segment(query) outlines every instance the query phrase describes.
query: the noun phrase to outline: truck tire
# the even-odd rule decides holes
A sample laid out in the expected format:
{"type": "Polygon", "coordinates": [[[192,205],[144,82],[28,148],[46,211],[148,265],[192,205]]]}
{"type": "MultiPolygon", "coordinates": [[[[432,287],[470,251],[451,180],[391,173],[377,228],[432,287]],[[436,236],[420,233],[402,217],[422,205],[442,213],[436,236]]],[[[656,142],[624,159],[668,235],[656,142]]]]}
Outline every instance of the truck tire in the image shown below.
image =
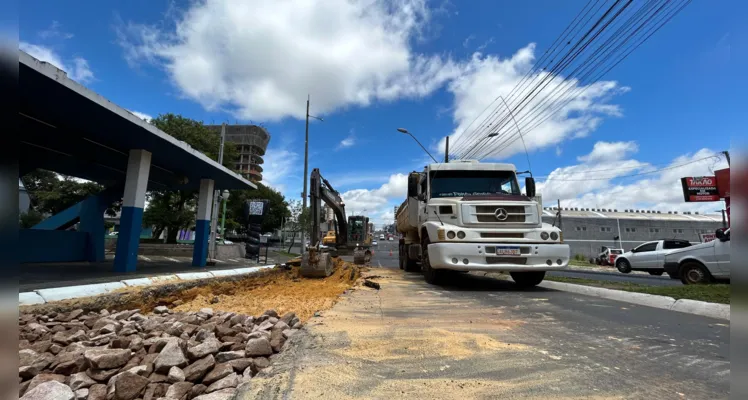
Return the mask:
{"type": "Polygon", "coordinates": [[[407,258],[407,254],[405,254],[403,247],[404,246],[401,242],[398,247],[398,255],[399,267],[402,271],[405,267],[405,263],[404,259],[407,258]]]}
{"type": "Polygon", "coordinates": [[[681,280],[684,285],[697,284],[703,284],[712,282],[712,278],[710,274],[706,268],[702,264],[695,262],[691,261],[683,264],[680,270],[681,280]]]}
{"type": "Polygon", "coordinates": [[[545,271],[525,271],[521,272],[511,272],[510,274],[516,285],[522,288],[528,288],[536,286],[542,282],[545,276],[545,271]]]}
{"type": "MultiPolygon", "coordinates": [[[[421,256],[421,268],[423,272],[424,277],[427,283],[432,284],[440,284],[443,280],[445,275],[445,271],[432,268],[430,264],[430,261],[428,253],[428,245],[431,243],[427,235],[424,235],[424,238],[422,239],[421,256]]],[[[408,266],[406,265],[406,271],[408,266]]]]}
{"type": "Polygon", "coordinates": [[[616,260],[616,267],[620,273],[630,273],[632,269],[630,264],[626,259],[616,260]]]}

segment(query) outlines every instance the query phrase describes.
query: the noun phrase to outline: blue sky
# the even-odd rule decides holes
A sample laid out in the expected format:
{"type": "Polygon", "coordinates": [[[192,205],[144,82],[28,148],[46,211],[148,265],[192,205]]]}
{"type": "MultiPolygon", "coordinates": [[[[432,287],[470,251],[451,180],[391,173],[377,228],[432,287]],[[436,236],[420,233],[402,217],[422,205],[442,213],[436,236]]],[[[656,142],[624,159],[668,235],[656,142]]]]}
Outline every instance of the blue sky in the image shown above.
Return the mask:
{"type": "MultiPolygon", "coordinates": [[[[587,1],[424,1],[420,0],[343,2],[331,0],[300,1],[213,1],[183,2],[143,1],[80,1],[75,3],[28,1],[19,5],[21,48],[66,70],[70,76],[124,108],[151,116],[172,111],[208,123],[261,122],[273,135],[265,164],[265,179],[293,199],[301,192],[305,99],[311,94],[311,113],[326,119],[310,126],[310,168],[317,167],[343,194],[351,211],[366,211],[380,223],[390,221],[392,206],[403,200],[406,173],[423,166],[428,158],[410,138],[394,130],[405,126],[436,155],[443,137],[457,134],[500,93],[505,95],[585,5],[587,1]]],[[[539,185],[548,205],[559,199],[570,206],[714,211],[720,205],[685,205],[678,189],[678,177],[707,173],[726,164],[712,159],[675,169],[625,177],[699,159],[729,148],[731,138],[746,135],[741,113],[745,108],[748,29],[741,16],[748,15],[748,3],[737,1],[694,2],[605,77],[571,112],[525,134],[535,176],[567,177],[539,185]]],[[[527,168],[526,156],[516,147],[491,156],[527,168]]]]}

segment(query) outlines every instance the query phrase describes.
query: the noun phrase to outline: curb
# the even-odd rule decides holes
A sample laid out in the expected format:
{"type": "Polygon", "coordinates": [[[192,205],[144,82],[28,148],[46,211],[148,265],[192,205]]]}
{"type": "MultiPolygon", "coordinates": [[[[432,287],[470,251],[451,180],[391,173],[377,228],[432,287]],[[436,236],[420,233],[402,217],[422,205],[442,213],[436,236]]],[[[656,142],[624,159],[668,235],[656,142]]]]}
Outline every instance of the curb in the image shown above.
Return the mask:
{"type": "Polygon", "coordinates": [[[153,284],[164,283],[171,281],[184,281],[250,274],[264,269],[276,267],[274,265],[261,266],[233,269],[171,274],[173,275],[163,275],[144,278],[137,278],[105,283],[82,285],[35,290],[30,292],[25,292],[19,293],[19,306],[44,304],[57,301],[78,298],[94,296],[129,287],[148,286],[153,284]]]}
{"type": "Polygon", "coordinates": [[[597,287],[550,281],[543,281],[538,287],[575,293],[646,306],[725,320],[730,320],[730,305],[685,299],[681,299],[677,300],[668,296],[655,295],[602,288],[597,287]]]}

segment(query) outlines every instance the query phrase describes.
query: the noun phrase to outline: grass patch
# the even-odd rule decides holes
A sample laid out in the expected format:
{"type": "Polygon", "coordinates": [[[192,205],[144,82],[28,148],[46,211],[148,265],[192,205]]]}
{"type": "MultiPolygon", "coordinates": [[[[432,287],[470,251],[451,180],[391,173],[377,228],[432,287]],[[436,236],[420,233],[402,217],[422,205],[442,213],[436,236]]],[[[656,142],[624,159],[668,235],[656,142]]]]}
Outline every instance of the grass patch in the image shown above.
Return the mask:
{"type": "Polygon", "coordinates": [[[678,286],[654,286],[623,282],[611,282],[594,280],[582,278],[572,278],[564,277],[546,276],[546,280],[599,287],[618,290],[667,296],[677,299],[687,299],[726,304],[730,304],[730,284],[725,284],[686,285],[678,286]]]}
{"type": "Polygon", "coordinates": [[[276,254],[288,257],[297,257],[301,254],[287,252],[285,251],[274,251],[276,254]]]}

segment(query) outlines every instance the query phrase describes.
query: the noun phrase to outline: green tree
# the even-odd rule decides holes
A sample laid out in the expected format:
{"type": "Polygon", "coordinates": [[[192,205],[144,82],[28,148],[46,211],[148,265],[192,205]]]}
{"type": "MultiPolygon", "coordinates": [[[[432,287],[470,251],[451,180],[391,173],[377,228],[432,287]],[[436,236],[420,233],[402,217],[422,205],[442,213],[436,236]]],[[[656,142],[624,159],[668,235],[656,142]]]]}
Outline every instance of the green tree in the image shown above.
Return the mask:
{"type": "MultiPolygon", "coordinates": [[[[300,200],[294,200],[290,202],[289,212],[290,210],[290,216],[286,225],[286,230],[291,236],[290,244],[287,251],[290,253],[298,234],[304,232],[306,237],[309,238],[309,236],[311,225],[311,216],[309,208],[303,208],[302,204],[300,200]]],[[[302,249],[304,248],[303,242],[301,245],[302,249]]]]}
{"type": "MultiPolygon", "coordinates": [[[[179,230],[193,227],[195,220],[194,208],[197,201],[197,193],[193,191],[152,191],[148,193],[149,204],[144,213],[144,224],[154,225],[154,237],[158,237],[165,228],[167,231],[167,243],[176,243],[179,230]]],[[[166,133],[177,139],[185,142],[195,149],[205,154],[211,158],[217,161],[220,144],[220,136],[210,130],[201,122],[169,113],[160,115],[149,122],[166,133]]],[[[235,145],[225,141],[224,146],[223,165],[233,170],[235,169],[238,152],[235,145]]]]}
{"type": "Polygon", "coordinates": [[[264,185],[258,182],[256,190],[231,191],[227,205],[226,220],[225,227],[227,231],[234,231],[240,234],[246,234],[247,222],[244,216],[244,205],[246,201],[254,199],[267,199],[269,209],[263,222],[262,227],[263,233],[270,233],[281,227],[284,219],[290,217],[289,205],[285,198],[281,193],[270,187],[264,185]]]}
{"type": "MultiPolygon", "coordinates": [[[[31,199],[31,211],[24,217],[27,224],[34,221],[34,219],[44,215],[54,215],[72,206],[90,196],[97,194],[105,188],[98,183],[87,181],[82,182],[68,176],[58,174],[47,170],[38,169],[26,174],[21,179],[31,199]]],[[[107,207],[106,214],[114,217],[122,205],[119,201],[107,207]]]]}

